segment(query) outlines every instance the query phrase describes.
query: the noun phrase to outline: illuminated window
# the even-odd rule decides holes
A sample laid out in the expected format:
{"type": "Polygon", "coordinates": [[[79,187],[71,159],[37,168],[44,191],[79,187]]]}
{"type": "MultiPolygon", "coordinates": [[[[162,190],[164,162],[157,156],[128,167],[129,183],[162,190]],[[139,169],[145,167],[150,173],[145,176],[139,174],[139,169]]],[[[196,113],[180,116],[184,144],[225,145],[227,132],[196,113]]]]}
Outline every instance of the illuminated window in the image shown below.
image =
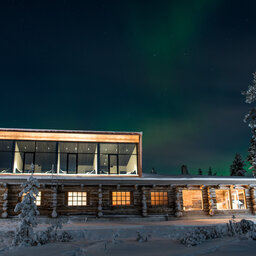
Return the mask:
{"type": "Polygon", "coordinates": [[[234,189],[232,189],[231,192],[232,208],[233,209],[246,209],[246,205],[245,196],[244,190],[234,189]]]}
{"type": "Polygon", "coordinates": [[[36,198],[36,205],[39,206],[41,205],[41,191],[39,191],[38,196],[36,198]]]}
{"type": "Polygon", "coordinates": [[[168,205],[168,197],[167,192],[163,192],[159,191],[158,192],[154,191],[155,192],[151,192],[151,205],[168,205]]]}
{"type": "Polygon", "coordinates": [[[112,192],[112,205],[130,205],[130,192],[112,192]]]}
{"type": "Polygon", "coordinates": [[[68,192],[68,206],[86,206],[87,204],[87,192],[68,192]]]}
{"type": "Polygon", "coordinates": [[[182,191],[183,197],[183,210],[187,211],[194,210],[201,210],[203,209],[202,198],[202,191],[200,190],[184,190],[182,191]]]}
{"type": "Polygon", "coordinates": [[[216,195],[217,209],[220,210],[227,210],[231,209],[230,200],[230,195],[229,190],[216,190],[215,193],[216,191],[216,195]]]}
{"type": "Polygon", "coordinates": [[[216,194],[217,208],[219,210],[228,210],[232,209],[237,210],[242,209],[246,209],[246,206],[245,193],[243,189],[232,189],[230,190],[216,190],[216,194]]]}
{"type": "MultiPolygon", "coordinates": [[[[38,195],[36,197],[36,201],[35,202],[37,206],[40,206],[41,204],[41,191],[39,191],[38,195]]],[[[23,193],[21,200],[22,201],[25,195],[23,193]]]]}

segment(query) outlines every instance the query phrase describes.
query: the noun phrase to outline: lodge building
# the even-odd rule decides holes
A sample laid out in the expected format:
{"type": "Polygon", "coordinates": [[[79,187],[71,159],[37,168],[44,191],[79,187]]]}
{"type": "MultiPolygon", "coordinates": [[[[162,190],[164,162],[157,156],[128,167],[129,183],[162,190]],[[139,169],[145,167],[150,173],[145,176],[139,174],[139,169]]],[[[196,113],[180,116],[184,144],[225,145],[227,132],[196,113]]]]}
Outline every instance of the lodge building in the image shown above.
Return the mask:
{"type": "Polygon", "coordinates": [[[145,217],[156,216],[180,217],[201,216],[219,216],[244,215],[253,216],[256,212],[256,179],[243,177],[189,176],[166,176],[154,174],[147,174],[142,172],[142,132],[107,132],[52,130],[8,129],[1,128],[0,133],[0,213],[3,218],[15,216],[14,207],[21,199],[18,194],[22,190],[20,185],[31,175],[31,167],[40,184],[39,194],[36,201],[40,215],[55,217],[63,215],[81,215],[95,217],[128,217],[141,216],[145,217]]]}

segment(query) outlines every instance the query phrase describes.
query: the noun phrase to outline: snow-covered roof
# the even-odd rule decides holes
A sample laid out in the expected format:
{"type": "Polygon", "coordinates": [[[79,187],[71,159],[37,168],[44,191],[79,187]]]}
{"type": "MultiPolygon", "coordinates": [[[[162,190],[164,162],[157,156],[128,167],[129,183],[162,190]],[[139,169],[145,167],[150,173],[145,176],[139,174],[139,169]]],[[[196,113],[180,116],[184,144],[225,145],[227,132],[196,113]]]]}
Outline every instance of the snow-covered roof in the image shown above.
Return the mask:
{"type": "MultiPolygon", "coordinates": [[[[121,177],[113,176],[99,176],[77,175],[46,175],[34,174],[38,179],[40,183],[47,183],[70,184],[83,184],[94,185],[98,184],[107,185],[123,184],[130,185],[149,185],[153,184],[160,185],[170,185],[175,184],[190,185],[214,185],[225,184],[234,185],[236,184],[251,185],[251,184],[256,186],[256,179],[248,177],[229,177],[207,176],[169,176],[155,175],[155,177],[143,177],[119,176],[121,177]]],[[[19,183],[23,180],[28,178],[29,174],[25,175],[24,174],[20,175],[16,174],[15,175],[9,174],[3,175],[3,173],[0,177],[0,181],[8,183],[19,183]]]]}

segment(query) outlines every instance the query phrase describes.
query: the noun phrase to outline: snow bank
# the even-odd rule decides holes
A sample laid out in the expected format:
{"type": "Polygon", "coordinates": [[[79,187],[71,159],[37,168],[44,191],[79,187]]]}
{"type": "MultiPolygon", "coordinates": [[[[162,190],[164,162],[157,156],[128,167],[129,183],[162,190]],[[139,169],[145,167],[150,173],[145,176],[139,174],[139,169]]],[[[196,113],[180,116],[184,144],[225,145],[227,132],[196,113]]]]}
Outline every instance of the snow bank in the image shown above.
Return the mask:
{"type": "Polygon", "coordinates": [[[250,238],[254,240],[256,240],[256,226],[253,221],[243,219],[239,222],[229,221],[230,222],[225,225],[227,226],[223,226],[215,225],[217,226],[199,227],[195,228],[191,231],[182,236],[179,240],[180,240],[181,244],[183,244],[188,247],[197,245],[203,243],[204,241],[219,238],[237,236],[246,238],[250,238]]]}

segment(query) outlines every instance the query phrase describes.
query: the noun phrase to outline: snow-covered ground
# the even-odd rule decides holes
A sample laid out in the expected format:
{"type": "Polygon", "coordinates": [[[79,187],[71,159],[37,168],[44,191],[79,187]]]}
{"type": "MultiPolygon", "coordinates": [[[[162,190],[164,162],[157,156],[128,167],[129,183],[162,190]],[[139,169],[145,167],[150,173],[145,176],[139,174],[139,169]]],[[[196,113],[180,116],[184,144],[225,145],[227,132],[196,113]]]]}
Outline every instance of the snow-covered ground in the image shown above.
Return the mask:
{"type": "MultiPolygon", "coordinates": [[[[217,255],[234,256],[246,254],[245,256],[256,255],[256,241],[242,237],[230,237],[207,241],[197,246],[188,248],[178,242],[177,238],[186,233],[196,226],[219,225],[224,225],[229,221],[225,219],[180,220],[174,221],[150,222],[145,221],[141,222],[78,222],[70,221],[63,225],[63,230],[70,231],[75,241],[63,243],[52,243],[41,246],[22,248],[16,248],[9,250],[13,235],[13,231],[17,224],[14,220],[6,219],[0,221],[0,255],[9,256],[33,255],[40,256],[50,255],[59,256],[83,256],[114,255],[131,256],[155,255],[159,256],[172,255],[217,255]],[[150,240],[147,242],[140,242],[136,241],[139,232],[150,240]]],[[[44,230],[49,225],[45,224],[40,224],[37,230],[44,230]]]]}

